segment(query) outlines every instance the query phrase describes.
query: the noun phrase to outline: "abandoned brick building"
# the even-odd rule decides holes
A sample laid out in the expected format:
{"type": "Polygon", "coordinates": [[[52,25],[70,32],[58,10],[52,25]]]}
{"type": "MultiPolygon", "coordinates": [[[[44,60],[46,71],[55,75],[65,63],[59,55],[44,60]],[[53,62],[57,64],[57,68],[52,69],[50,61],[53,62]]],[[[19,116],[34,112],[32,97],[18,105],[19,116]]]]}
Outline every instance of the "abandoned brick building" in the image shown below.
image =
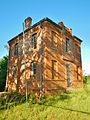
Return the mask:
{"type": "Polygon", "coordinates": [[[81,44],[82,40],[72,34],[72,29],[65,26],[63,22],[60,22],[57,24],[48,18],[45,18],[33,25],[32,24],[32,20],[29,16],[25,21],[25,30],[13,38],[8,42],[9,46],[9,60],[8,64],[7,81],[6,87],[9,92],[18,92],[23,93],[27,90],[28,93],[33,92],[36,94],[43,94],[41,95],[53,94],[58,91],[62,89],[66,89],[69,87],[75,88],[76,87],[81,87],[83,86],[82,75],[82,71],[81,50],[81,44]]]}

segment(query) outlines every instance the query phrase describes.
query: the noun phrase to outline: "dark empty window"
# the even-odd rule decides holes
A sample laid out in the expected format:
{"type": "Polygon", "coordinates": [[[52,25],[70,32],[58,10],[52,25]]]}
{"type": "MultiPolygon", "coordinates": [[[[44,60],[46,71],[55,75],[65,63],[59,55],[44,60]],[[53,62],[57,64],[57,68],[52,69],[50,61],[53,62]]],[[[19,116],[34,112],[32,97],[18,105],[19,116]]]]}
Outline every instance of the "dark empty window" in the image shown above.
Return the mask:
{"type": "Polygon", "coordinates": [[[75,55],[76,53],[76,60],[79,62],[81,62],[81,49],[79,45],[75,44],[76,48],[75,55]]]}
{"type": "Polygon", "coordinates": [[[14,55],[18,56],[18,42],[17,44],[16,42],[15,47],[14,55]]]}
{"type": "Polygon", "coordinates": [[[37,34],[33,34],[32,37],[32,45],[35,50],[37,47],[37,34]]]}
{"type": "Polygon", "coordinates": [[[31,67],[32,75],[36,75],[36,62],[31,62],[31,67]]]}
{"type": "Polygon", "coordinates": [[[16,76],[16,72],[17,72],[16,66],[14,66],[13,69],[13,76],[16,76]]]}
{"type": "Polygon", "coordinates": [[[66,52],[69,52],[69,40],[70,39],[66,38],[66,52]]]}

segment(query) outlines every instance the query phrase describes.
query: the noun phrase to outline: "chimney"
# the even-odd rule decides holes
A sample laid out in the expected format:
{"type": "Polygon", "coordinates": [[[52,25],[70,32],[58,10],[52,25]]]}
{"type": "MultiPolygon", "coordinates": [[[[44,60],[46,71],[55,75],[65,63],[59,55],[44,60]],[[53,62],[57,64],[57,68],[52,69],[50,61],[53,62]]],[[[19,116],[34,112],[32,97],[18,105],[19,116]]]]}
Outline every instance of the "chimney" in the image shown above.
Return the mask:
{"type": "Polygon", "coordinates": [[[30,27],[32,23],[32,18],[31,17],[27,17],[25,20],[25,27],[26,29],[30,27]]]}
{"type": "Polygon", "coordinates": [[[69,31],[72,35],[72,30],[73,29],[69,28],[69,31]]]}
{"type": "Polygon", "coordinates": [[[63,22],[59,22],[58,25],[61,25],[59,26],[64,27],[64,23],[63,22]]]}

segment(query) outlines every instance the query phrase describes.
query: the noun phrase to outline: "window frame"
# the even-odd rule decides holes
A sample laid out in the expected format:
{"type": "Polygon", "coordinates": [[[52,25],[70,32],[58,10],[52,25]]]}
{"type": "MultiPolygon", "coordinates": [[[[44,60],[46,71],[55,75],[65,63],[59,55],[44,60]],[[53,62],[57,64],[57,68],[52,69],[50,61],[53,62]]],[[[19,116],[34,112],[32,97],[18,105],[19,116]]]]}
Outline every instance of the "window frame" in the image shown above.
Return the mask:
{"type": "Polygon", "coordinates": [[[66,74],[67,86],[70,87],[72,83],[71,78],[71,64],[70,63],[66,63],[66,74]]]}
{"type": "Polygon", "coordinates": [[[53,49],[57,49],[58,45],[57,34],[56,32],[52,31],[51,30],[52,38],[52,45],[51,45],[53,49]]]}
{"type": "Polygon", "coordinates": [[[57,61],[56,60],[52,60],[52,78],[54,81],[55,77],[55,63],[57,68],[57,61]]]}
{"type": "Polygon", "coordinates": [[[37,33],[34,33],[32,36],[32,45],[33,49],[36,49],[37,47],[37,33]]]}
{"type": "Polygon", "coordinates": [[[78,61],[79,62],[81,63],[81,47],[77,44],[75,44],[75,57],[78,61]]]}
{"type": "Polygon", "coordinates": [[[13,68],[13,76],[15,77],[17,73],[17,67],[15,65],[13,68]]]}
{"type": "Polygon", "coordinates": [[[79,66],[77,66],[77,81],[79,78],[79,66]]]}
{"type": "Polygon", "coordinates": [[[14,55],[17,56],[18,56],[18,43],[15,44],[14,55]]]}
{"type": "Polygon", "coordinates": [[[36,73],[37,69],[37,66],[35,61],[33,61],[32,60],[31,65],[32,76],[35,76],[37,72],[36,73]]]}
{"type": "Polygon", "coordinates": [[[69,50],[70,40],[67,38],[66,39],[66,43],[65,50],[68,54],[69,50]]]}

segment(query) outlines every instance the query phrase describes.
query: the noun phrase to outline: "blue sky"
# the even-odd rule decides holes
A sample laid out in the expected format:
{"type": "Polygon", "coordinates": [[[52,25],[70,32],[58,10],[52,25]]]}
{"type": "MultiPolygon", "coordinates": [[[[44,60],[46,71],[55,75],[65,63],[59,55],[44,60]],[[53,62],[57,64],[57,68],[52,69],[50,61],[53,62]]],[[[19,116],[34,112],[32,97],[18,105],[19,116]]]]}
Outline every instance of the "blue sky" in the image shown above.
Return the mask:
{"type": "Polygon", "coordinates": [[[48,17],[57,23],[60,21],[63,21],[66,26],[72,28],[73,30],[73,34],[77,36],[83,40],[82,47],[82,53],[83,71],[84,69],[86,73],[90,73],[90,34],[90,0],[0,0],[0,58],[7,54],[6,50],[3,46],[7,44],[7,41],[22,31],[22,23],[27,16],[31,16],[33,20],[33,24],[45,17],[48,17]]]}

